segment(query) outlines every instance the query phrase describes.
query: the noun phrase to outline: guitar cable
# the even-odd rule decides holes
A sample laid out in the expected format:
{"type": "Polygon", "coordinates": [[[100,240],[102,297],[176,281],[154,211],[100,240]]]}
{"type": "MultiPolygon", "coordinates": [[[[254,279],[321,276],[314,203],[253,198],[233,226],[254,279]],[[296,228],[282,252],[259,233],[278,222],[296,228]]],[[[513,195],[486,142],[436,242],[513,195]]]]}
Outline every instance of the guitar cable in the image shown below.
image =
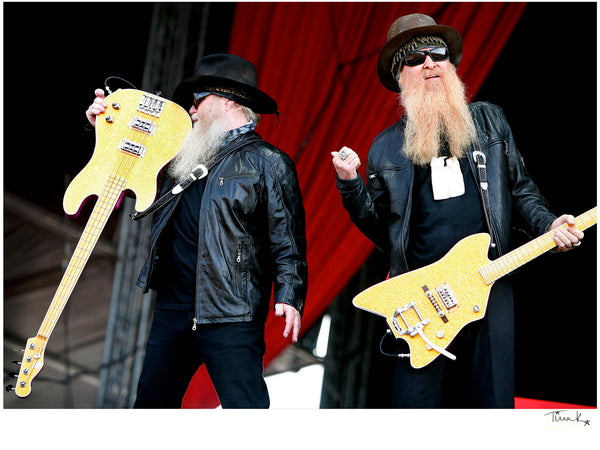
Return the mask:
{"type": "Polygon", "coordinates": [[[383,341],[385,340],[386,336],[390,335],[392,332],[388,329],[384,335],[383,336],[380,342],[380,352],[385,356],[395,357],[402,358],[406,358],[410,357],[410,354],[402,353],[394,354],[385,352],[383,349],[383,341]]]}
{"type": "Polygon", "coordinates": [[[106,78],[104,82],[105,88],[108,93],[108,94],[112,94],[112,92],[108,85],[108,81],[112,79],[116,79],[122,81],[126,83],[134,89],[138,89],[137,88],[134,84],[127,80],[123,78],[116,76],[110,76],[106,78]]]}

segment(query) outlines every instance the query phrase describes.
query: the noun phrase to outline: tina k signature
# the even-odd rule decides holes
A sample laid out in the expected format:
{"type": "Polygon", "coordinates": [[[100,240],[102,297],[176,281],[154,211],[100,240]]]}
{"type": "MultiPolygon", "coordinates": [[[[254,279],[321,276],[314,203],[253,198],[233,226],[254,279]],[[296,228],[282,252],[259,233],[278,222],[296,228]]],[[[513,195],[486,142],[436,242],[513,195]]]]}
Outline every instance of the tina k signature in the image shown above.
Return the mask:
{"type": "Polygon", "coordinates": [[[554,410],[544,415],[546,416],[550,416],[553,423],[560,422],[579,423],[585,426],[591,425],[590,420],[582,417],[582,413],[578,411],[558,410],[554,410]]]}

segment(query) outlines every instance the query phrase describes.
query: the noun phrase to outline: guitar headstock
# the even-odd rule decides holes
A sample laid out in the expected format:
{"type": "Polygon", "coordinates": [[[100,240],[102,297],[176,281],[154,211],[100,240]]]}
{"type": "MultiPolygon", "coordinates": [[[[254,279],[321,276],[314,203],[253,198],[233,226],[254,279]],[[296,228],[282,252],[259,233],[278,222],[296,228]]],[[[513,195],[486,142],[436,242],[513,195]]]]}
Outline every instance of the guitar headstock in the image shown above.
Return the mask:
{"type": "Polygon", "coordinates": [[[31,385],[32,381],[39,373],[43,367],[43,357],[47,339],[39,336],[28,339],[21,364],[15,389],[16,395],[20,397],[27,397],[31,392],[31,385]]]}

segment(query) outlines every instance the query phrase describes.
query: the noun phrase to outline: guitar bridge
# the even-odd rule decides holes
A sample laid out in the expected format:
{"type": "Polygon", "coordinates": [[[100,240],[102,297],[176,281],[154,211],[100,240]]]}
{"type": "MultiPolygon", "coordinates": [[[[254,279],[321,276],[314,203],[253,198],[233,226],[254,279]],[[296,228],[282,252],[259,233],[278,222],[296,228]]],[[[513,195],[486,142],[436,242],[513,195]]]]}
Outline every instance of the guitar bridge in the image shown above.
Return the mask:
{"type": "Polygon", "coordinates": [[[138,106],[137,110],[145,114],[148,114],[157,118],[161,115],[163,110],[166,103],[163,99],[149,95],[150,94],[144,94],[138,106]]]}
{"type": "Polygon", "coordinates": [[[438,315],[438,317],[440,317],[444,323],[448,323],[448,319],[445,314],[445,313],[435,298],[433,294],[425,284],[422,288],[422,289],[436,311],[438,315]]]}
{"type": "Polygon", "coordinates": [[[395,313],[391,320],[394,327],[399,334],[402,335],[409,334],[412,338],[418,333],[418,329],[429,323],[431,321],[428,319],[423,319],[416,306],[415,302],[411,302],[403,307],[396,309],[395,313]],[[407,318],[404,314],[412,309],[419,319],[417,323],[412,326],[409,325],[407,318]],[[405,325],[405,329],[403,329],[398,320],[399,317],[405,325]]]}
{"type": "Polygon", "coordinates": [[[395,329],[401,335],[409,334],[411,338],[417,335],[417,334],[422,338],[426,345],[428,350],[434,350],[443,355],[455,361],[456,356],[450,353],[443,348],[437,345],[428,338],[423,331],[424,327],[431,321],[428,319],[423,320],[423,319],[414,302],[411,302],[403,307],[396,310],[391,321],[395,329]],[[404,314],[412,309],[419,319],[413,326],[409,326],[408,322],[404,314]],[[407,328],[403,330],[397,318],[401,318],[407,328]]]}

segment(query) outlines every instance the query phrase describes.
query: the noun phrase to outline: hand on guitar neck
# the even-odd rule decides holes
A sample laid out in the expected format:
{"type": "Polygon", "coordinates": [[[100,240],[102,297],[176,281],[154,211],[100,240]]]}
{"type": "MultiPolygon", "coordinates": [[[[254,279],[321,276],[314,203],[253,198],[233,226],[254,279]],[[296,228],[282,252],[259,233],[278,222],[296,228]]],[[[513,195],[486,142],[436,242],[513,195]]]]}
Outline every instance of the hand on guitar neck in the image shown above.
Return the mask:
{"type": "Polygon", "coordinates": [[[557,245],[556,250],[562,252],[568,251],[580,245],[584,236],[584,232],[575,227],[575,216],[564,214],[559,217],[549,226],[547,231],[556,230],[553,236],[557,245]]]}

